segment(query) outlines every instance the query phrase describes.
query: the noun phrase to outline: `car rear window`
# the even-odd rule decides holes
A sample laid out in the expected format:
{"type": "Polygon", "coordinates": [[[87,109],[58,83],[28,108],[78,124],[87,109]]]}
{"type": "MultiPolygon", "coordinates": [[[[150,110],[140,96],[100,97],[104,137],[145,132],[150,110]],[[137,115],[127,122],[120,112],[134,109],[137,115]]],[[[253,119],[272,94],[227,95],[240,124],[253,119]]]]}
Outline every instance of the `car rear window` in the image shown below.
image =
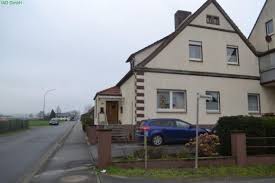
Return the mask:
{"type": "Polygon", "coordinates": [[[174,122],[172,121],[168,121],[160,120],[158,121],[152,121],[151,124],[153,126],[170,127],[174,126],[174,122]]]}

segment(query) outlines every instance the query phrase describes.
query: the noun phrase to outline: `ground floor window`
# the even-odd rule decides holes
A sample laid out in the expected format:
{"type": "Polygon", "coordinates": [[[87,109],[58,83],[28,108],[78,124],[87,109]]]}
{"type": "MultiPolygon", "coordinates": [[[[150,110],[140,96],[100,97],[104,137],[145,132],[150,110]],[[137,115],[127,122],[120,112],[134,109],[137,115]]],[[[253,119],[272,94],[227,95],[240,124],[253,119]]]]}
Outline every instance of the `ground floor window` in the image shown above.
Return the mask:
{"type": "Polygon", "coordinates": [[[250,94],[252,93],[248,94],[248,109],[249,113],[260,113],[260,95],[258,94],[250,94]]]}
{"type": "Polygon", "coordinates": [[[212,100],[206,100],[206,111],[209,113],[216,113],[220,112],[220,93],[216,91],[206,91],[206,95],[208,95],[212,96],[212,100]]]}
{"type": "Polygon", "coordinates": [[[186,111],[186,91],[179,90],[181,91],[175,90],[157,90],[157,107],[158,111],[186,111]]]}

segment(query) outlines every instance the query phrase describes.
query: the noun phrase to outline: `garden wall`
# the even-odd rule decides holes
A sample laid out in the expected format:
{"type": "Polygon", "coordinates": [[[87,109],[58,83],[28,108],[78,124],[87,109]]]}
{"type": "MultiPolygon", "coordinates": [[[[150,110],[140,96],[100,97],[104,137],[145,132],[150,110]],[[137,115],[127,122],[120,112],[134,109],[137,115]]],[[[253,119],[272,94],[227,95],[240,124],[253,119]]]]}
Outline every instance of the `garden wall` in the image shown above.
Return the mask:
{"type": "MultiPolygon", "coordinates": [[[[194,166],[194,160],[190,159],[182,160],[176,159],[178,160],[149,160],[148,163],[148,168],[154,169],[155,168],[171,169],[174,168],[193,168],[194,166]]],[[[212,166],[230,166],[235,165],[235,159],[232,157],[217,157],[219,158],[200,159],[199,161],[199,165],[203,167],[212,166]]],[[[113,162],[112,165],[122,168],[126,168],[124,169],[131,168],[144,168],[144,161],[138,161],[140,162],[135,161],[131,162],[131,161],[127,162],[113,162]]]]}
{"type": "Polygon", "coordinates": [[[30,126],[29,125],[27,120],[20,120],[14,119],[12,120],[4,120],[0,121],[0,133],[8,132],[13,131],[19,130],[22,129],[26,129],[30,126]]]}

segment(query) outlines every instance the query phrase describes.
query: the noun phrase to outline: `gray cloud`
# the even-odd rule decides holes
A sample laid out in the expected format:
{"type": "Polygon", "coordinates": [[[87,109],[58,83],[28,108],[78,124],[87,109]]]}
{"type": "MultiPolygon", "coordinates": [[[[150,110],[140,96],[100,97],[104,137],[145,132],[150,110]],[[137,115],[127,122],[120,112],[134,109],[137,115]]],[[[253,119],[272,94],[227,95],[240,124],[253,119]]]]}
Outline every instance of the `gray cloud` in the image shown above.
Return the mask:
{"type": "MultiPolygon", "coordinates": [[[[60,105],[63,110],[80,109],[89,104],[93,103],[92,99],[96,91],[109,87],[117,83],[122,76],[128,71],[129,67],[125,62],[128,56],[132,53],[172,32],[174,27],[173,22],[173,16],[176,10],[181,9],[193,11],[200,7],[204,0],[149,0],[130,0],[83,0],[79,1],[67,0],[23,0],[23,6],[6,6],[0,5],[0,19],[1,25],[0,40],[0,113],[36,113],[42,109],[43,95],[45,90],[53,88],[58,89],[47,96],[47,111],[60,105]]],[[[249,0],[237,1],[219,0],[219,2],[245,34],[248,35],[265,0],[249,0]]]]}

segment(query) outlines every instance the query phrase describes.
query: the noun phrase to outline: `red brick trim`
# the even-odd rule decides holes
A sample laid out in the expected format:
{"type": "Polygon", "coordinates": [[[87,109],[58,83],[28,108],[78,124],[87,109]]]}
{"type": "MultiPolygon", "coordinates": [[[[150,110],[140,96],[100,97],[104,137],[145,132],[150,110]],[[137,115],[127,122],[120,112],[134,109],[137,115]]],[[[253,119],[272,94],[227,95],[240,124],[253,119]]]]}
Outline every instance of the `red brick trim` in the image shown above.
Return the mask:
{"type": "Polygon", "coordinates": [[[137,82],[144,82],[144,79],[137,79],[137,82]]]}
{"type": "Polygon", "coordinates": [[[144,86],[137,86],[137,89],[144,89],[144,86]]]}
{"type": "Polygon", "coordinates": [[[142,96],[140,97],[144,96],[144,93],[137,93],[137,96],[142,96]]]}
{"type": "Polygon", "coordinates": [[[144,104],[144,100],[136,100],[136,103],[139,104],[144,104]]]}
{"type": "Polygon", "coordinates": [[[144,75],[144,72],[142,71],[137,71],[136,74],[139,75],[144,75]]]}
{"type": "Polygon", "coordinates": [[[140,111],[144,111],[144,107],[137,107],[137,110],[140,111]]]}
{"type": "Polygon", "coordinates": [[[144,114],[137,114],[137,117],[144,118],[144,114]]]}

